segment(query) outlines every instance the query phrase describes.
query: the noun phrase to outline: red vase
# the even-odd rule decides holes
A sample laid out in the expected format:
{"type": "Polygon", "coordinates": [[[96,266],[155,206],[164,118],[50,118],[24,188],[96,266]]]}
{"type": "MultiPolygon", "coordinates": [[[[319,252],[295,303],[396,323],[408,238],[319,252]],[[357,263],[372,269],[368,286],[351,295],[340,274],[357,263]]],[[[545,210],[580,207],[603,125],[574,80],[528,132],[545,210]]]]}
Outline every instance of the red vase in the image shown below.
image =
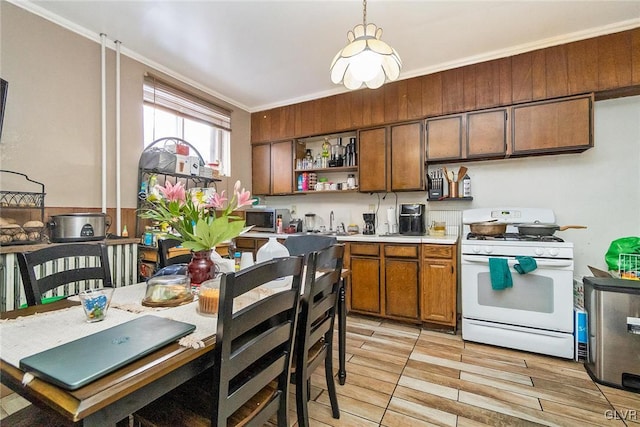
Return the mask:
{"type": "Polygon", "coordinates": [[[212,250],[207,250],[203,251],[196,251],[192,252],[192,259],[188,266],[188,272],[190,276],[192,285],[199,285],[207,280],[213,279],[216,274],[216,265],[211,259],[211,254],[212,250]]]}

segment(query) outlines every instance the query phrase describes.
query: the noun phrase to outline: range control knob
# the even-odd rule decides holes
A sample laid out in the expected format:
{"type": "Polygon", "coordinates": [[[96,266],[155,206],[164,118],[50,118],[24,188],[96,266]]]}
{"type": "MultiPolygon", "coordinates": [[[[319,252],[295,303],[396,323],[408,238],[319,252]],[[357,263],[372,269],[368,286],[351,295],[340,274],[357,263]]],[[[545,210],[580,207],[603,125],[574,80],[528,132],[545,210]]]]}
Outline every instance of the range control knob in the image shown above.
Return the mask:
{"type": "Polygon", "coordinates": [[[481,249],[481,248],[477,246],[473,246],[472,249],[473,253],[477,254],[480,253],[481,249]]]}
{"type": "Polygon", "coordinates": [[[558,256],[559,252],[558,249],[554,248],[550,248],[552,249],[549,249],[549,254],[554,257],[558,256]]]}
{"type": "Polygon", "coordinates": [[[535,255],[540,256],[542,256],[544,253],[544,249],[542,248],[535,248],[534,253],[535,251],[535,255]]]}
{"type": "Polygon", "coordinates": [[[493,248],[489,246],[485,246],[483,249],[485,253],[489,254],[493,252],[493,248]]]}

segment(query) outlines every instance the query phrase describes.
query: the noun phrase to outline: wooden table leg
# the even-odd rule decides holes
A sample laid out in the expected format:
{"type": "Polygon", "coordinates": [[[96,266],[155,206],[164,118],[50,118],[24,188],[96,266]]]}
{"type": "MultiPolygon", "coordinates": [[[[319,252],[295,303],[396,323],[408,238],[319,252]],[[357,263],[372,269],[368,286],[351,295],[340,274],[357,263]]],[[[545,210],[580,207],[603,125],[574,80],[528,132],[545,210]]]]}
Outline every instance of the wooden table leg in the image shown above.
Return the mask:
{"type": "Polygon", "coordinates": [[[338,342],[339,364],[338,377],[340,385],[344,385],[346,380],[346,359],[345,355],[346,351],[346,303],[345,280],[341,278],[341,284],[339,292],[338,311],[338,342]]]}

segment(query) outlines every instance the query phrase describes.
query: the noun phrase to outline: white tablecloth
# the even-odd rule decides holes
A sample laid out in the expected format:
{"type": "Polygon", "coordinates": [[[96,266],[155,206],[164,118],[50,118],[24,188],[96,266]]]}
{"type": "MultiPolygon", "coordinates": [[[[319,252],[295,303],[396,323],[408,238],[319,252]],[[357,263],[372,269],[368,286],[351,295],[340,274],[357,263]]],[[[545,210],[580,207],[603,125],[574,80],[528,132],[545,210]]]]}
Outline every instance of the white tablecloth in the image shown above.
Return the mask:
{"type": "MultiPolygon", "coordinates": [[[[202,316],[197,311],[197,298],[192,302],[181,306],[168,308],[155,308],[142,306],[141,302],[145,295],[146,283],[141,283],[115,289],[110,307],[104,320],[92,323],[87,323],[83,308],[79,305],[65,309],[0,321],[0,358],[18,368],[20,359],[25,357],[120,324],[146,314],[151,314],[197,325],[194,333],[182,339],[181,343],[189,345],[216,334],[217,316],[202,316]]],[[[261,298],[290,286],[290,281],[282,281],[282,286],[264,286],[236,300],[235,311],[261,298]]]]}

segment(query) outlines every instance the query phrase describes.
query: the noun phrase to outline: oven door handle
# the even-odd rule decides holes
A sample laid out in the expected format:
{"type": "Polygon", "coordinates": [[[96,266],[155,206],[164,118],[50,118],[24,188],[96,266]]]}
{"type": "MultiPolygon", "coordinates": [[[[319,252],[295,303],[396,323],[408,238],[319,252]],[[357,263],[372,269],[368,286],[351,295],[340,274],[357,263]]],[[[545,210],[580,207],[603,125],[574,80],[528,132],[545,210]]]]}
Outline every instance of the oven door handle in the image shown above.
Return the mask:
{"type": "MultiPolygon", "coordinates": [[[[551,267],[553,268],[570,267],[573,265],[573,260],[561,259],[555,259],[539,258],[535,260],[539,268],[540,267],[551,267]]],[[[462,260],[471,263],[488,265],[490,256],[478,255],[462,255],[462,260]]],[[[514,258],[506,257],[508,261],[509,267],[512,267],[519,262],[514,258]]],[[[504,257],[495,257],[498,258],[506,258],[504,257]]]]}

